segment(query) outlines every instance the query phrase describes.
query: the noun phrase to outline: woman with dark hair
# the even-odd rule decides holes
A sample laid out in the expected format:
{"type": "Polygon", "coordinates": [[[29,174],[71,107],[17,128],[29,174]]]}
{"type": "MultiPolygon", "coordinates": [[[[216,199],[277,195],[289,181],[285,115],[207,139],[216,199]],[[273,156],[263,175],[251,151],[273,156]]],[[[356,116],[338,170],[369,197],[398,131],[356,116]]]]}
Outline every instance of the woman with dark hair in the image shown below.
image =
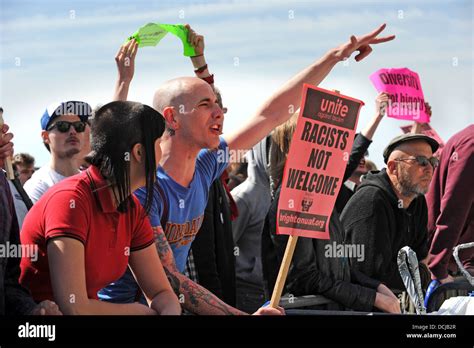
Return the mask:
{"type": "Polygon", "coordinates": [[[146,213],[151,204],[155,174],[161,156],[160,141],[165,125],[163,116],[149,106],[133,102],[112,102],[100,108],[96,113],[92,128],[92,154],[88,160],[92,164],[86,171],[66,179],[53,187],[33,206],[25,220],[21,234],[22,243],[26,245],[36,245],[39,253],[23,256],[21,264],[22,271],[20,280],[23,285],[29,288],[35,301],[54,299],[64,314],[181,314],[181,307],[166,277],[154,244],[153,233],[146,213]],[[148,306],[137,303],[117,304],[98,301],[97,291],[119,278],[125,271],[128,264],[147,299],[148,306]],[[148,193],[144,209],[131,193],[144,185],[148,193]]]}

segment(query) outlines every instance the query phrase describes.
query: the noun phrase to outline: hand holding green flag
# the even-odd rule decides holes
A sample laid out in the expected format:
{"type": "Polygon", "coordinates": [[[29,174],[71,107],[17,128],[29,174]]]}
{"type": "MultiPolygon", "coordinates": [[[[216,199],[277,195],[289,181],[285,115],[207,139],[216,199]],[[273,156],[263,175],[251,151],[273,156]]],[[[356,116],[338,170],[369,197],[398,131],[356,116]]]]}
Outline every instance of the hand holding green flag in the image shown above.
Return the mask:
{"type": "Polygon", "coordinates": [[[179,24],[175,25],[169,24],[152,23],[148,23],[140,28],[126,40],[126,42],[131,41],[129,40],[134,39],[138,42],[138,47],[152,46],[156,46],[168,33],[170,33],[178,37],[182,41],[184,50],[184,56],[195,56],[196,54],[193,46],[187,41],[188,32],[187,28],[183,25],[179,24]]]}

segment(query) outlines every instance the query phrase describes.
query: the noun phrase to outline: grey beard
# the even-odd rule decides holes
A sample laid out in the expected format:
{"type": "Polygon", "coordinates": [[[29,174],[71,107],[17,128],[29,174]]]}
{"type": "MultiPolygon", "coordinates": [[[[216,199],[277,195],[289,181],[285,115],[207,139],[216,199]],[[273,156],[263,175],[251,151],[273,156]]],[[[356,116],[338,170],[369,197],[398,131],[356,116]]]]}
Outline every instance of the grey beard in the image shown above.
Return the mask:
{"type": "Polygon", "coordinates": [[[405,172],[402,172],[400,177],[396,186],[399,191],[403,196],[407,197],[411,197],[419,195],[423,195],[427,193],[427,189],[420,187],[420,185],[413,184],[410,182],[410,178],[406,174],[405,172]]]}

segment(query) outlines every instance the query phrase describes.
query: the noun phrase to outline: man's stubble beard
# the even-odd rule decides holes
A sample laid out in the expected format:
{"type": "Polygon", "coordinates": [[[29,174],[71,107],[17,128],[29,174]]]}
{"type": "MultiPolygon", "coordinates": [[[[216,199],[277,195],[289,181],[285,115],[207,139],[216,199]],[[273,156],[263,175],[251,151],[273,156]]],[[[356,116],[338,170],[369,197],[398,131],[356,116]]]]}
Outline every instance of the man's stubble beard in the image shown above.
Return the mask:
{"type": "Polygon", "coordinates": [[[73,157],[81,152],[81,150],[76,148],[74,148],[67,150],[68,151],[58,153],[58,157],[62,159],[72,159],[73,157]]]}

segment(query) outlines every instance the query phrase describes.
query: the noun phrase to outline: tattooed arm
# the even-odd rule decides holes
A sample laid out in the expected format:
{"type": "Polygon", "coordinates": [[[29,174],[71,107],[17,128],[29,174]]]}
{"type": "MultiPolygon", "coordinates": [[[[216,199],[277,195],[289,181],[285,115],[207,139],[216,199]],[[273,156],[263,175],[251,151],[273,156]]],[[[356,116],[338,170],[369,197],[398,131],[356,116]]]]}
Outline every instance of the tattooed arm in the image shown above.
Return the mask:
{"type": "Polygon", "coordinates": [[[157,249],[166,274],[173,289],[179,298],[184,296],[184,303],[182,303],[183,308],[195,314],[202,315],[244,315],[247,314],[225,303],[208,290],[197,284],[179,272],[176,266],[172,251],[167,241],[164,233],[161,227],[153,227],[157,249]]]}

